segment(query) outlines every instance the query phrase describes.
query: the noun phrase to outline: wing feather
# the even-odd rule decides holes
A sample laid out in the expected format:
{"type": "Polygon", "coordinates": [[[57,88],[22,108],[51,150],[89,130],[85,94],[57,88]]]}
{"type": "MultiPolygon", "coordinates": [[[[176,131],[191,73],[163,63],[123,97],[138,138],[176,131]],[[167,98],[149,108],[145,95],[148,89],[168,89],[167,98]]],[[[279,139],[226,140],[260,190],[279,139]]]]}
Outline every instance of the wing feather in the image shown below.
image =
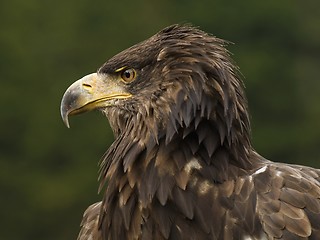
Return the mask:
{"type": "Polygon", "coordinates": [[[78,236],[77,240],[102,240],[102,235],[98,227],[99,217],[101,209],[101,206],[102,202],[98,202],[89,206],[85,212],[81,223],[81,229],[78,236]]]}
{"type": "Polygon", "coordinates": [[[302,173],[301,167],[293,165],[274,163],[269,163],[264,170],[253,175],[253,179],[256,184],[257,189],[263,189],[258,192],[258,203],[257,213],[260,218],[265,232],[271,237],[283,239],[290,239],[314,237],[320,238],[319,229],[320,195],[318,192],[320,188],[320,184],[313,177],[315,174],[306,175],[306,168],[302,173]]]}

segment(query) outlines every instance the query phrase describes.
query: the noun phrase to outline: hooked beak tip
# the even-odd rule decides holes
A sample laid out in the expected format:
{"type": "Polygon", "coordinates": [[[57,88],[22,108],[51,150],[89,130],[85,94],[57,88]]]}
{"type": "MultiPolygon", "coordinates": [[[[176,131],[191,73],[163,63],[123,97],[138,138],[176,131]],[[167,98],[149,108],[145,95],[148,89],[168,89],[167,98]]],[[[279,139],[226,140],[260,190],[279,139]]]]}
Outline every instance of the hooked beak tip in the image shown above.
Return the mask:
{"type": "Polygon", "coordinates": [[[68,115],[69,117],[69,111],[66,110],[64,106],[61,106],[61,115],[63,122],[67,128],[70,128],[69,120],[68,115]]]}

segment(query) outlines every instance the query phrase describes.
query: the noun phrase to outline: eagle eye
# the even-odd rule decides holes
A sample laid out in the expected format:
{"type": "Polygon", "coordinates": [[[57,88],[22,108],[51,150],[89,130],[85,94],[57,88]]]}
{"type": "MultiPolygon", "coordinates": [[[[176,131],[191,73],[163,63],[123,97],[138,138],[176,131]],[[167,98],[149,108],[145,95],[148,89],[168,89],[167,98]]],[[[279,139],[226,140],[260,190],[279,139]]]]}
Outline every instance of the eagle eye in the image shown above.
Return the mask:
{"type": "Polygon", "coordinates": [[[133,81],[136,77],[136,71],[133,69],[126,69],[121,72],[121,76],[122,80],[126,83],[129,83],[133,81]]]}

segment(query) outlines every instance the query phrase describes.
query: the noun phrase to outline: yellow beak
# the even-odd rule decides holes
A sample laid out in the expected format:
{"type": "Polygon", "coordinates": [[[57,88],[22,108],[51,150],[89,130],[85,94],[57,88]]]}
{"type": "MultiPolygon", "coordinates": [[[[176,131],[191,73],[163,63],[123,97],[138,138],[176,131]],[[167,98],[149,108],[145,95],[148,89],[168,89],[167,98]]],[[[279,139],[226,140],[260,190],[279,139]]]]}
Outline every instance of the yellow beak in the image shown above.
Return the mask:
{"type": "Polygon", "coordinates": [[[60,110],[63,121],[68,128],[70,127],[68,117],[74,115],[93,110],[99,108],[106,107],[111,105],[110,100],[117,99],[123,99],[131,97],[131,94],[126,91],[123,86],[121,86],[119,79],[113,76],[105,74],[92,73],[86,76],[75,82],[67,89],[62,98],[60,110]]]}

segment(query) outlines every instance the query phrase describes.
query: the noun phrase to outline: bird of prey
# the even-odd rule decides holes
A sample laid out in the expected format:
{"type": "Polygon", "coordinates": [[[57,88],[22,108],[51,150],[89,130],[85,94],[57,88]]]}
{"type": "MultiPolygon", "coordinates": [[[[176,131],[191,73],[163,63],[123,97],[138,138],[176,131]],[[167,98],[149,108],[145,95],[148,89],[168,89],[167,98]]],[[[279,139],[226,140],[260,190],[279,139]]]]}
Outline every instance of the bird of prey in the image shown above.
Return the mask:
{"type": "Polygon", "coordinates": [[[114,134],[115,139],[100,162],[100,190],[103,195],[102,201],[92,205],[85,211],[78,240],[135,239],[313,239],[320,239],[320,170],[309,167],[272,162],[259,155],[253,148],[250,138],[250,126],[246,99],[238,68],[231,59],[226,47],[226,42],[190,25],[173,25],[162,30],[150,38],[127,49],[114,56],[101,66],[96,73],[90,74],[73,83],[66,91],[61,102],[61,112],[64,123],[69,126],[68,117],[98,108],[108,119],[114,134]]]}

